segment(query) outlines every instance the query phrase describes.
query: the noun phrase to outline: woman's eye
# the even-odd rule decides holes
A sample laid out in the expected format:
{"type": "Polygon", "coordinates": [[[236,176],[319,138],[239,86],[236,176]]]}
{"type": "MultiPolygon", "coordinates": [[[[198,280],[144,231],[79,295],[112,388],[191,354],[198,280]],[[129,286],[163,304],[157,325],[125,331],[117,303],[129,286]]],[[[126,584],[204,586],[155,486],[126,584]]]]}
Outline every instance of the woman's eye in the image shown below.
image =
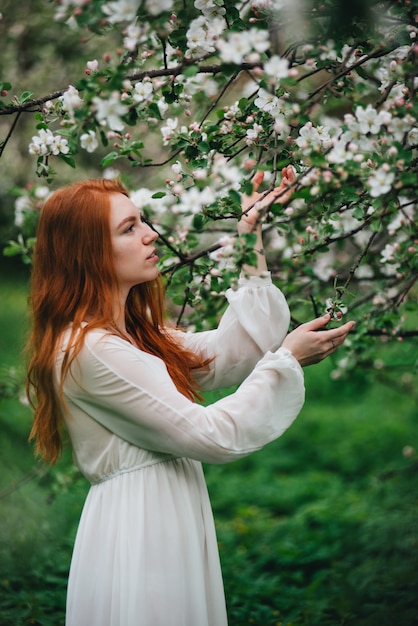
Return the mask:
{"type": "Polygon", "coordinates": [[[132,232],[134,227],[134,224],[132,224],[124,231],[127,233],[132,232]]]}

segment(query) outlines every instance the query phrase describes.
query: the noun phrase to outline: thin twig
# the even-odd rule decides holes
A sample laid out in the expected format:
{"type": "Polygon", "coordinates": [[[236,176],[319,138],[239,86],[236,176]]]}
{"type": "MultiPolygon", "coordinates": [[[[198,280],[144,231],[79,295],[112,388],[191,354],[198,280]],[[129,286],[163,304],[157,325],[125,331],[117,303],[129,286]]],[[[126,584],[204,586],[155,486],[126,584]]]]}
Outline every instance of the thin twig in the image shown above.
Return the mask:
{"type": "Polygon", "coordinates": [[[22,477],[18,480],[12,483],[7,487],[0,492],[0,500],[10,495],[18,490],[23,486],[35,478],[43,477],[49,470],[42,467],[35,467],[22,477]]]}

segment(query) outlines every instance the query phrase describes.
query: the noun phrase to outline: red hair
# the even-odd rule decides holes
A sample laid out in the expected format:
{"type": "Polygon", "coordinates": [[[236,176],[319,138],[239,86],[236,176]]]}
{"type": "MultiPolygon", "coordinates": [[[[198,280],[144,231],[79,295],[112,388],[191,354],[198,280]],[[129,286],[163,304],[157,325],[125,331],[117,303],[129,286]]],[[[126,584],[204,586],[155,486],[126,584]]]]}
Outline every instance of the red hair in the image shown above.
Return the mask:
{"type": "MultiPolygon", "coordinates": [[[[26,385],[28,397],[35,413],[29,440],[35,440],[36,451],[46,462],[55,463],[62,449],[62,430],[63,382],[71,364],[81,349],[87,332],[93,328],[104,328],[123,337],[113,321],[113,295],[118,284],[114,268],[109,221],[111,194],[120,193],[128,196],[128,192],[119,181],[101,179],[82,181],[60,189],[49,198],[43,207],[38,227],[31,280],[31,305],[33,324],[28,346],[30,357],[26,385]],[[72,335],[64,359],[58,389],[55,383],[55,354],[60,335],[72,323],[72,335]]],[[[131,289],[125,305],[125,320],[128,333],[134,338],[139,348],[163,359],[178,390],[191,400],[198,396],[193,381],[192,370],[208,364],[195,354],[182,348],[164,329],[164,299],[160,278],[153,281],[137,285],[131,289]]]]}

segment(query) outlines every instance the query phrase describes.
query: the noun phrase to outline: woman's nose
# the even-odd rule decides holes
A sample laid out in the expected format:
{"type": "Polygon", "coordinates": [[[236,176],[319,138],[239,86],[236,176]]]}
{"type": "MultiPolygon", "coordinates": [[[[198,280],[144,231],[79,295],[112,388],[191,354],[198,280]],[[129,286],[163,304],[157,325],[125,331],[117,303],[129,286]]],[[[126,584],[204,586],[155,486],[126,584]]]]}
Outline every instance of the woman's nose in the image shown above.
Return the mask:
{"type": "Polygon", "coordinates": [[[159,234],[147,224],[146,225],[146,231],[144,234],[144,238],[147,242],[151,242],[155,240],[159,237],[159,234]]]}

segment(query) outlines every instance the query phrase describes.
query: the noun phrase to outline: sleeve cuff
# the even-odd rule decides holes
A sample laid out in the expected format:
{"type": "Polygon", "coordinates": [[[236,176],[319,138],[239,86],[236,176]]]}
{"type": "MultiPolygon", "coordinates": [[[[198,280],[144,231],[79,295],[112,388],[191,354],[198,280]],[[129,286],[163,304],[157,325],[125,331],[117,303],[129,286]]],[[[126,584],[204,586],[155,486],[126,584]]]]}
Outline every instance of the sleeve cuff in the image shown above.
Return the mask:
{"type": "Polygon", "coordinates": [[[266,271],[258,275],[251,275],[247,277],[243,275],[241,275],[238,281],[238,288],[246,287],[253,288],[264,287],[268,286],[272,284],[271,275],[270,271],[266,271]]]}

